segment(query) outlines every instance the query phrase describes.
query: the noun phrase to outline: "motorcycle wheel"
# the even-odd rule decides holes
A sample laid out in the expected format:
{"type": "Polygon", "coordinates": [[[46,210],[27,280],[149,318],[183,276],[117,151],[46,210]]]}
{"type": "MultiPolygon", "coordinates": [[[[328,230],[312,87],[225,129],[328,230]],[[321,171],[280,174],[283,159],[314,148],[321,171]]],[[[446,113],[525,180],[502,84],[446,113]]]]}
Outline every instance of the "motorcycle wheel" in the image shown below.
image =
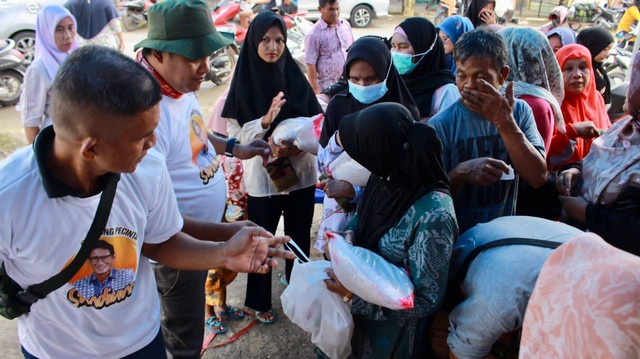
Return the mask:
{"type": "Polygon", "coordinates": [[[21,86],[23,82],[23,76],[18,71],[10,70],[4,70],[0,72],[0,106],[12,106],[18,103],[21,93],[21,86]]]}
{"type": "Polygon", "coordinates": [[[125,15],[123,17],[123,24],[124,28],[128,31],[134,31],[138,29],[142,26],[142,22],[139,19],[137,14],[130,10],[126,10],[125,15]]]}
{"type": "Polygon", "coordinates": [[[237,54],[232,48],[228,46],[225,50],[215,54],[209,58],[211,70],[208,76],[211,81],[215,84],[219,86],[223,85],[229,82],[231,78],[232,73],[237,61],[237,54]],[[223,69],[218,66],[214,66],[214,63],[224,59],[225,63],[223,69]],[[218,76],[215,72],[216,70],[224,75],[218,76]]]}
{"type": "Polygon", "coordinates": [[[442,12],[438,14],[437,14],[434,19],[434,25],[437,26],[439,25],[447,18],[447,14],[443,12],[442,12]]]}
{"type": "Polygon", "coordinates": [[[577,31],[582,27],[582,23],[578,22],[569,22],[569,26],[572,30],[577,31]]]}

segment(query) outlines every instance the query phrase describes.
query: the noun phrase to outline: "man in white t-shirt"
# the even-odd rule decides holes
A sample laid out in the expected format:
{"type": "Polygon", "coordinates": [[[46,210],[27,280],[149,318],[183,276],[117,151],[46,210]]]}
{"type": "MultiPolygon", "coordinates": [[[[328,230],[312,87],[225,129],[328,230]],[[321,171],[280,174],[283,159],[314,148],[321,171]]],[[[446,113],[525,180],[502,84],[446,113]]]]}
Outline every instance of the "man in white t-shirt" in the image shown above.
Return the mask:
{"type": "Polygon", "coordinates": [[[87,299],[79,293],[73,283],[93,272],[89,260],[67,283],[30,306],[30,312],[19,317],[19,337],[25,358],[119,358],[131,355],[136,358],[164,358],[166,354],[160,330],[160,306],[150,259],[179,269],[200,270],[221,267],[231,270],[264,273],[277,264],[272,256],[292,258],[292,254],[270,246],[284,242],[287,238],[278,238],[257,227],[245,228],[224,243],[199,241],[179,231],[183,225],[167,169],[161,156],[150,148],[156,143],[155,131],[159,118],[160,86],[142,66],[113,50],[89,45],[71,54],[60,68],[53,86],[52,107],[53,126],[45,128],[37,137],[34,146],[21,149],[0,163],[0,242],[0,261],[9,276],[24,288],[43,282],[63,269],[76,255],[94,217],[103,190],[107,183],[120,179],[108,220],[100,238],[114,246],[114,267],[132,269],[135,273],[131,283],[113,293],[109,292],[87,299]]]}
{"type": "MultiPolygon", "coordinates": [[[[141,49],[135,58],[160,82],[163,95],[160,104],[160,121],[156,130],[157,143],[155,148],[165,159],[180,211],[184,218],[183,232],[201,240],[226,239],[251,222],[238,222],[231,224],[219,224],[223,217],[226,201],[226,184],[218,154],[248,159],[256,155],[267,155],[268,144],[260,139],[247,144],[236,144],[234,139],[227,140],[211,135],[207,128],[195,94],[210,71],[209,54],[229,44],[214,28],[206,2],[202,0],[165,0],[149,8],[149,28],[147,38],[136,45],[134,49],[141,49]]],[[[206,271],[181,271],[159,264],[153,264],[162,303],[162,329],[167,349],[174,358],[199,358],[203,339],[205,314],[204,310],[206,271]]]]}

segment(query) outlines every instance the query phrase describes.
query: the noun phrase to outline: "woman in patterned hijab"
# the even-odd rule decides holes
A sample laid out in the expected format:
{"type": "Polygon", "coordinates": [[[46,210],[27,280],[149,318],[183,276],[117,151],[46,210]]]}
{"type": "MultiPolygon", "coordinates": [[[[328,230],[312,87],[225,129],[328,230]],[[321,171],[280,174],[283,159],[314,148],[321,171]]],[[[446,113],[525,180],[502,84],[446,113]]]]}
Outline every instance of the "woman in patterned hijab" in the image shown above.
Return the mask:
{"type": "Polygon", "coordinates": [[[509,27],[499,32],[506,42],[509,54],[508,65],[511,69],[507,80],[514,81],[514,95],[528,103],[532,108],[537,126],[545,145],[545,150],[549,149],[550,142],[554,129],[565,132],[564,122],[560,105],[564,97],[564,91],[562,73],[557,61],[548,41],[542,33],[536,29],[523,27],[509,27]]]}

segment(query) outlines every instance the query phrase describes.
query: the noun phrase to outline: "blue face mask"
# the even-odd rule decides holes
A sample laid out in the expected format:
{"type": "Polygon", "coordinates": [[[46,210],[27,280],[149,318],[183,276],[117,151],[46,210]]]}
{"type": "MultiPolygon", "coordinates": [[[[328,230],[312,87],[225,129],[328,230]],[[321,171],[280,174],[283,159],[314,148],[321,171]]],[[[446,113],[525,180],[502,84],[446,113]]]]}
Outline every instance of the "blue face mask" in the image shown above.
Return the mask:
{"type": "Polygon", "coordinates": [[[398,72],[402,75],[406,75],[412,72],[424,57],[432,50],[436,43],[437,37],[430,47],[426,52],[419,54],[411,55],[394,51],[391,52],[393,62],[398,72]],[[414,57],[419,57],[417,56],[422,56],[419,61],[415,62],[412,61],[414,57]]]}
{"type": "Polygon", "coordinates": [[[391,65],[384,80],[381,82],[376,84],[365,86],[360,85],[356,84],[349,80],[348,81],[348,85],[349,93],[358,101],[364,104],[370,104],[378,100],[384,96],[388,90],[386,85],[386,81],[388,77],[391,65]]]}

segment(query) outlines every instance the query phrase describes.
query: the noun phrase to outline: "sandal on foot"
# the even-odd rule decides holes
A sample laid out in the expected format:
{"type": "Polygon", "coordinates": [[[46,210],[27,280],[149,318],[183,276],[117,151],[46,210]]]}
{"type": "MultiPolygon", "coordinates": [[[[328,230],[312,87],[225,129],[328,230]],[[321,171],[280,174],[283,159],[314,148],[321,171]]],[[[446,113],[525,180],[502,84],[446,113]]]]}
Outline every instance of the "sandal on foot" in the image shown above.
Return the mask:
{"type": "Polygon", "coordinates": [[[226,309],[222,311],[217,311],[218,315],[221,317],[227,317],[233,319],[242,319],[244,316],[244,311],[237,307],[231,306],[226,306],[226,309]]]}
{"type": "Polygon", "coordinates": [[[275,316],[273,310],[270,310],[262,312],[260,311],[255,311],[254,317],[260,322],[264,324],[271,324],[275,322],[275,316]],[[269,319],[265,318],[264,314],[269,314],[271,315],[271,319],[269,319]]]}
{"type": "Polygon", "coordinates": [[[214,316],[212,316],[212,317],[206,320],[205,325],[206,327],[211,333],[216,334],[222,334],[226,332],[227,328],[222,326],[222,322],[221,321],[218,317],[214,316]]]}

